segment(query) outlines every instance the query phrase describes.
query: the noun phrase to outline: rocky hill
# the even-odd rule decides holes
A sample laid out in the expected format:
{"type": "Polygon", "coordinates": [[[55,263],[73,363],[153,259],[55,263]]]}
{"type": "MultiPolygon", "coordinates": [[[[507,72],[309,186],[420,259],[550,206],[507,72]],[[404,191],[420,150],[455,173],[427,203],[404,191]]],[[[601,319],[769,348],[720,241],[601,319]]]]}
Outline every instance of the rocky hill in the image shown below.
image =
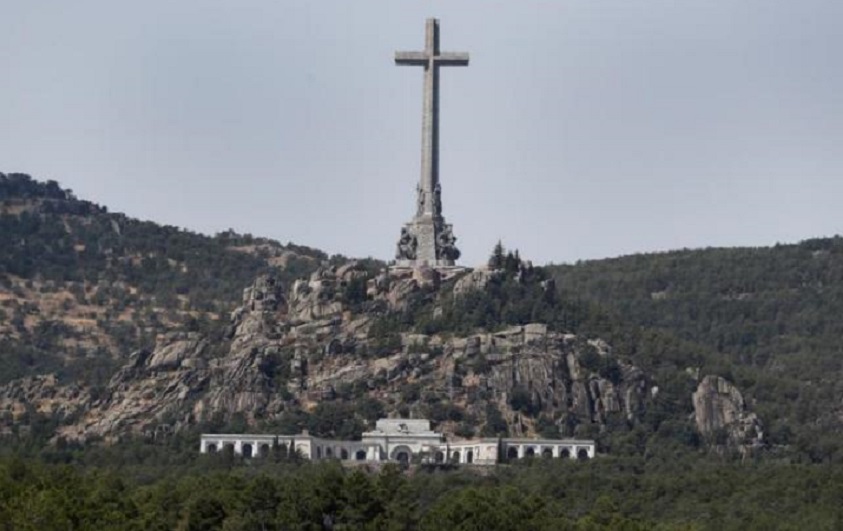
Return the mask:
{"type": "MultiPolygon", "coordinates": [[[[287,291],[275,277],[264,275],[243,291],[242,305],[233,311],[223,336],[213,337],[196,332],[161,333],[154,349],[135,351],[104,388],[97,390],[74,384],[63,386],[50,376],[18,380],[0,389],[0,410],[5,410],[10,429],[33,413],[51,416],[57,423],[55,434],[65,440],[117,440],[128,435],[155,437],[198,426],[294,432],[305,429],[324,436],[354,438],[375,418],[391,415],[431,418],[444,432],[463,437],[484,435],[614,437],[621,427],[643,426],[654,413],[673,399],[661,395],[658,382],[628,359],[617,355],[605,341],[556,330],[545,322],[503,323],[498,327],[459,332],[466,324],[450,316],[465,313],[473,298],[500,300],[504,292],[511,297],[503,308],[532,306],[530,312],[563,314],[568,311],[541,272],[519,262],[512,268],[443,274],[430,270],[371,271],[356,263],[318,269],[307,279],[296,280],[287,291]]],[[[764,442],[761,422],[747,411],[739,392],[725,380],[703,380],[693,397],[696,423],[702,435],[728,429],[727,444],[745,450],[758,447],[764,442]]]]}
{"type": "Polygon", "coordinates": [[[0,384],[15,378],[51,372],[64,381],[103,384],[132,350],[153,345],[156,335],[170,330],[205,330],[238,303],[238,289],[261,272],[272,270],[280,279],[292,279],[307,274],[329,257],[317,250],[229,232],[210,237],[172,227],[136,220],[78,198],[54,182],[40,183],[23,174],[0,174],[0,384]]]}
{"type": "Polygon", "coordinates": [[[131,219],[77,199],[54,183],[41,184],[21,175],[0,175],[0,362],[0,422],[6,435],[21,438],[34,426],[51,441],[112,441],[135,435],[154,438],[198,430],[271,430],[293,434],[303,429],[325,436],[355,437],[378,416],[403,415],[430,418],[440,430],[458,436],[531,435],[596,437],[604,452],[651,455],[675,447],[749,450],[821,461],[840,455],[841,416],[837,309],[843,253],[837,238],[760,250],[714,250],[648,255],[550,268],[533,267],[499,247],[486,268],[448,272],[388,270],[375,261],[352,262],[303,247],[229,233],[209,237],[131,219]]]}
{"type": "MultiPolygon", "coordinates": [[[[65,438],[113,438],[127,433],[150,434],[215,420],[230,423],[239,417],[252,427],[292,412],[352,404],[343,420],[353,423],[363,401],[368,401],[371,418],[385,414],[433,417],[444,430],[467,435],[509,433],[531,436],[541,429],[580,432],[580,426],[604,426],[611,415],[618,414],[631,421],[642,413],[646,402],[655,396],[655,388],[639,368],[613,357],[608,344],[548,330],[547,324],[534,323],[467,335],[405,332],[393,336],[372,334],[379,318],[406,309],[415,295],[439,300],[483,287],[475,276],[461,277],[444,290],[438,285],[444,280],[434,271],[384,272],[374,276],[354,263],[337,268],[319,268],[309,279],[296,281],[288,294],[273,276],[261,276],[244,292],[243,305],[234,311],[221,348],[212,349],[214,340],[197,332],[173,332],[160,335],[154,350],[137,350],[97,396],[76,385],[60,387],[52,377],[17,381],[0,393],[6,400],[7,411],[22,412],[29,406],[73,421],[57,430],[65,438]],[[365,288],[366,311],[353,311],[347,293],[357,281],[365,288]],[[588,354],[615,365],[606,377],[583,366],[588,354]]],[[[346,431],[332,435],[357,435],[355,425],[316,431],[346,431]]],[[[503,273],[487,272],[485,282],[503,273]]]]}

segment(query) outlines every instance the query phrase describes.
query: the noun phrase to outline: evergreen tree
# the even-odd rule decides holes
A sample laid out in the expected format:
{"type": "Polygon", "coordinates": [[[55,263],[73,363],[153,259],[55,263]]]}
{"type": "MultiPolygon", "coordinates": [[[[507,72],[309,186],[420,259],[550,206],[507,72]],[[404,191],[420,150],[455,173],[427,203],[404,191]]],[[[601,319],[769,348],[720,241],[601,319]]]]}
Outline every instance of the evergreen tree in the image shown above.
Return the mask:
{"type": "Polygon", "coordinates": [[[493,270],[499,270],[503,268],[504,264],[505,250],[500,239],[499,239],[494,248],[488,263],[489,268],[493,270]]]}

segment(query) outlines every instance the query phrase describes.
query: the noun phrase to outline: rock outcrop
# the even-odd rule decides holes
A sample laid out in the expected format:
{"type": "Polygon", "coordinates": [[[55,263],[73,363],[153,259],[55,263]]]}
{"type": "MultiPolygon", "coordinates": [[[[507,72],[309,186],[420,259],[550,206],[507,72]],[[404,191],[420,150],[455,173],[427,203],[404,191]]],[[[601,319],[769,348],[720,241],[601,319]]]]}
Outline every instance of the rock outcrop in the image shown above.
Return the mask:
{"type": "Polygon", "coordinates": [[[0,414],[5,422],[7,428],[16,423],[21,423],[34,414],[72,418],[76,416],[87,407],[96,402],[96,397],[92,396],[90,389],[75,384],[61,385],[54,374],[48,374],[31,377],[22,378],[0,388],[0,414]]]}
{"type": "Polygon", "coordinates": [[[88,407],[79,420],[70,425],[61,427],[57,433],[68,439],[86,439],[97,437],[112,440],[126,433],[154,433],[157,428],[178,429],[191,423],[193,419],[189,414],[189,406],[197,396],[206,390],[209,377],[208,360],[204,357],[210,343],[196,333],[170,333],[159,337],[154,352],[139,351],[132,354],[129,362],[112,377],[102,397],[88,407]]]}
{"type": "Polygon", "coordinates": [[[35,381],[19,382],[0,388],[0,409],[16,412],[24,402],[47,412],[50,396],[70,397],[64,410],[48,409],[66,419],[58,434],[71,439],[103,438],[110,441],[126,434],[157,434],[204,421],[241,419],[254,424],[296,409],[310,410],[319,403],[365,396],[379,400],[388,414],[433,418],[445,432],[454,432],[461,424],[480,431],[492,413],[504,419],[513,435],[532,435],[553,426],[565,435],[592,435],[606,426],[612,416],[634,421],[652,398],[652,384],[642,370],[614,357],[608,344],[548,330],[546,324],[534,323],[498,331],[469,334],[371,334],[372,326],[390,312],[404,310],[412,300],[461,295],[441,292],[443,286],[459,286],[459,293],[483,288],[494,273],[468,274],[454,282],[434,269],[406,270],[371,274],[355,263],[336,268],[322,267],[307,279],[295,282],[287,294],[271,276],[261,276],[243,292],[243,304],[232,313],[223,344],[195,333],[180,332],[161,335],[153,351],[137,351],[95,399],[88,390],[35,381]]]}
{"type": "Polygon", "coordinates": [[[462,295],[475,290],[480,290],[484,289],[491,279],[502,274],[502,271],[485,268],[480,268],[470,272],[459,279],[455,284],[453,290],[455,295],[462,295]]]}
{"type": "Polygon", "coordinates": [[[728,445],[745,451],[763,445],[763,426],[755,413],[749,412],[741,392],[732,384],[720,376],[708,375],[702,379],[692,397],[694,409],[694,418],[698,432],[713,445],[728,445]]]}

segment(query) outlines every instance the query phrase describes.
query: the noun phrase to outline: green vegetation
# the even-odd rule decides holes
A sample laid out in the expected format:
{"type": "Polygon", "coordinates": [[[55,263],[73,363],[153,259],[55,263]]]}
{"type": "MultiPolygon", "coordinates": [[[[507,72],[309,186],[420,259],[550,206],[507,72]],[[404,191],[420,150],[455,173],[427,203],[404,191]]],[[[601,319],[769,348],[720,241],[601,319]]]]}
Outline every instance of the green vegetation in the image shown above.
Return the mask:
{"type": "Polygon", "coordinates": [[[344,468],[337,462],[310,463],[280,455],[247,461],[229,454],[199,455],[185,441],[171,441],[163,446],[127,441],[118,449],[54,450],[38,459],[0,457],[0,529],[244,529],[288,529],[553,530],[666,529],[700,530],[839,529],[843,519],[843,472],[840,468],[763,462],[739,464],[684,454],[669,460],[606,457],[586,462],[537,458],[478,474],[471,470],[439,471],[422,467],[409,476],[392,464],[377,471],[344,468]]]}
{"type": "MultiPolygon", "coordinates": [[[[370,330],[370,346],[354,354],[370,358],[392,354],[400,347],[400,332],[463,334],[535,322],[585,338],[603,338],[611,347],[611,356],[601,356],[582,345],[581,366],[616,384],[622,377],[621,360],[640,366],[658,387],[658,395],[634,421],[622,413],[607,418],[605,431],[572,417],[560,426],[536,405],[528,388],[516,388],[506,400],[544,436],[576,435],[595,438],[604,457],[588,463],[535,460],[478,473],[422,469],[408,476],[391,467],[370,474],[333,464],[313,464],[279,453],[264,461],[244,461],[232,455],[198,456],[198,430],[271,430],[343,438],[356,438],[367,424],[384,414],[385,404],[358,387],[346,386],[308,412],[293,404],[282,415],[250,429],[242,417],[154,441],[124,440],[119,445],[82,447],[51,438],[60,420],[30,411],[0,447],[0,529],[697,529],[843,529],[843,408],[843,238],[829,238],[764,249],[714,249],[635,256],[544,268],[523,267],[518,254],[496,245],[489,262],[498,272],[483,289],[460,297],[420,289],[405,312],[381,314],[370,330]],[[730,452],[710,453],[693,426],[691,397],[700,375],[717,374],[735,383],[764,425],[765,449],[742,460],[730,452]]],[[[217,348],[223,348],[228,312],[240,303],[240,291],[260,273],[272,269],[284,284],[311,272],[321,261],[340,266],[346,258],[228,231],[211,237],[131,219],[76,198],[53,182],[39,183],[22,174],[0,176],[0,381],[54,371],[62,380],[89,382],[96,393],[133,349],[149,346],[159,332],[178,329],[203,332],[217,348]]],[[[485,405],[485,425],[478,422],[479,415],[411,382],[393,394],[401,412],[411,403],[435,422],[450,422],[461,436],[500,436],[509,430],[501,412],[492,402],[485,405]]],[[[352,309],[378,311],[377,304],[366,299],[366,278],[356,278],[338,296],[352,309]]],[[[290,351],[266,358],[262,369],[282,390],[290,375],[290,351]]],[[[455,377],[488,372],[490,360],[481,355],[455,366],[455,377]]],[[[412,348],[436,358],[443,351],[421,345],[412,348]]],[[[382,264],[369,260],[363,265],[372,275],[382,264]]],[[[387,379],[379,373],[370,383],[378,389],[387,379]]]]}
{"type": "MultiPolygon", "coordinates": [[[[517,389],[508,399],[511,407],[527,417],[534,417],[541,433],[594,437],[606,453],[629,455],[648,455],[673,451],[676,447],[702,450],[705,446],[694,427],[692,395],[701,376],[716,374],[736,384],[764,426],[765,456],[809,463],[843,462],[843,428],[839,398],[843,393],[842,377],[843,301],[843,239],[834,238],[766,249],[705,250],[649,255],[542,268],[522,268],[516,254],[496,245],[489,262],[500,272],[483,289],[458,297],[421,290],[405,312],[384,315],[369,331],[376,344],[374,356],[395,351],[400,332],[469,334],[480,329],[492,331],[530,322],[545,322],[552,329],[578,334],[581,339],[602,338],[613,348],[611,357],[600,356],[583,342],[582,366],[616,384],[622,378],[620,360],[640,366],[658,387],[658,396],[641,418],[631,423],[622,413],[608,419],[609,430],[594,432],[571,416],[569,426],[554,427],[550,419],[540,417],[527,389],[517,389]]],[[[458,408],[434,402],[424,412],[433,420],[462,422],[458,408]]],[[[485,360],[479,356],[470,367],[482,375],[485,360]]],[[[485,436],[503,432],[497,428],[486,428],[485,436]]]]}
{"type": "Polygon", "coordinates": [[[455,298],[447,285],[440,291],[438,298],[433,288],[424,289],[412,295],[410,304],[405,311],[387,314],[372,326],[370,336],[380,338],[407,331],[428,334],[452,333],[465,335],[481,330],[495,331],[514,325],[538,322],[547,323],[552,330],[567,331],[579,329],[583,322],[601,319],[603,314],[598,308],[590,308],[577,302],[572,303],[559,297],[543,268],[523,267],[516,253],[506,253],[501,260],[504,265],[496,275],[492,276],[483,290],[474,290],[455,298]]]}
{"type": "Polygon", "coordinates": [[[683,371],[688,368],[707,374],[720,374],[738,385],[748,402],[765,423],[766,439],[772,449],[795,451],[802,459],[816,462],[843,461],[843,428],[839,398],[843,393],[843,268],[843,238],[836,237],[759,249],[710,249],[634,256],[547,268],[558,283],[562,298],[598,306],[612,317],[608,321],[625,325],[608,327],[599,334],[645,369],[656,374],[661,386],[678,390],[683,384],[683,371]]]}
{"type": "MultiPolygon", "coordinates": [[[[78,198],[54,182],[40,183],[23,174],[0,174],[0,293],[10,294],[0,299],[0,384],[25,375],[55,372],[64,380],[103,381],[89,370],[90,358],[107,369],[105,377],[133,350],[151,345],[157,333],[178,328],[211,331],[217,318],[225,321],[229,312],[240,303],[241,291],[261,272],[272,270],[283,284],[308,274],[328,256],[317,250],[227,231],[210,237],[173,227],[132,219],[78,198]],[[283,267],[272,267],[283,256],[283,267]],[[62,320],[84,324],[70,326],[62,320]]],[[[330,257],[331,263],[343,263],[344,256],[330,257]]]]}

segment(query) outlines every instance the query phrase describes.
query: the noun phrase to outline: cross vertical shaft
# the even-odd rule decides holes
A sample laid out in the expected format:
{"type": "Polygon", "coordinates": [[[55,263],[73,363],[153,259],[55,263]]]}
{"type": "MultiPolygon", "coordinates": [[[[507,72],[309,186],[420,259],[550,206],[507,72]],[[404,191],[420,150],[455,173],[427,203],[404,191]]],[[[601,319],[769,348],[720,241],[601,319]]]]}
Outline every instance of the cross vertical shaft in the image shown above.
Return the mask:
{"type": "Polygon", "coordinates": [[[439,25],[436,19],[428,19],[426,23],[425,51],[428,56],[428,62],[424,70],[424,81],[421,164],[420,188],[425,194],[426,199],[423,203],[423,214],[431,216],[441,215],[441,212],[436,212],[432,200],[435,187],[439,180],[438,169],[438,137],[439,117],[438,108],[439,94],[438,69],[435,63],[435,58],[439,52],[439,25]]]}
{"type": "Polygon", "coordinates": [[[397,52],[395,56],[396,65],[422,66],[424,70],[421,169],[419,193],[424,195],[419,201],[421,214],[432,216],[441,215],[441,206],[434,201],[436,188],[439,181],[439,66],[467,66],[469,61],[468,53],[440,53],[439,20],[432,18],[426,20],[425,50],[420,52],[397,52]]]}
{"type": "Polygon", "coordinates": [[[403,230],[397,255],[400,260],[427,265],[451,265],[460,254],[454,245],[455,238],[451,232],[450,225],[445,224],[442,216],[441,191],[439,180],[439,66],[467,66],[469,61],[468,53],[441,52],[439,44],[439,21],[431,18],[426,20],[425,49],[419,52],[395,52],[395,63],[399,65],[422,66],[424,71],[423,110],[422,122],[421,173],[417,190],[418,195],[417,212],[413,221],[403,230]]]}

